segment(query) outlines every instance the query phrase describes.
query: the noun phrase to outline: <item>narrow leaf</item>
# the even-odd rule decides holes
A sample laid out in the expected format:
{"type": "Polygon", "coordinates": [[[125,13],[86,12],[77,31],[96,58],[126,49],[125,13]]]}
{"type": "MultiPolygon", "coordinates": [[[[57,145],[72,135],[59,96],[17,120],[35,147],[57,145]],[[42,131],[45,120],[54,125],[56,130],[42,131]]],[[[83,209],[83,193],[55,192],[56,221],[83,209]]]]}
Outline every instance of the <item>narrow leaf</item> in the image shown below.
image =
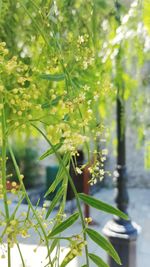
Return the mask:
{"type": "Polygon", "coordinates": [[[59,241],[58,239],[54,239],[50,247],[49,253],[53,253],[52,252],[57,245],[58,245],[59,241]]]}
{"type": "Polygon", "coordinates": [[[74,223],[79,217],[79,213],[75,213],[72,215],[67,219],[63,222],[59,224],[56,228],[55,227],[53,231],[52,229],[52,232],[48,235],[48,239],[49,238],[56,235],[60,233],[69,227],[73,224],[74,224],[74,223]]]}
{"type": "Polygon", "coordinates": [[[60,99],[63,97],[61,96],[57,96],[55,99],[49,102],[47,102],[43,104],[42,105],[43,110],[44,109],[49,108],[58,104],[60,99]]]}
{"type": "MultiPolygon", "coordinates": [[[[54,181],[51,185],[50,187],[45,194],[44,198],[45,197],[52,192],[54,192],[54,191],[59,183],[60,183],[63,178],[63,177],[65,174],[65,173],[64,169],[62,165],[60,165],[58,172],[54,181]]],[[[63,158],[63,162],[66,167],[68,163],[70,158],[70,153],[67,152],[64,156],[63,158]]]]}
{"type": "Polygon", "coordinates": [[[126,220],[128,220],[128,216],[124,213],[118,209],[97,199],[83,193],[79,193],[78,195],[81,200],[85,203],[99,210],[112,214],[116,215],[126,220]]]}
{"type": "MultiPolygon", "coordinates": [[[[39,160],[43,160],[44,159],[50,155],[54,153],[54,152],[53,148],[51,148],[49,149],[40,156],[39,160]]],[[[55,145],[54,146],[56,151],[61,147],[63,143],[61,142],[55,145]]]]}
{"type": "MultiPolygon", "coordinates": [[[[59,243],[59,240],[58,239],[54,239],[51,244],[50,247],[49,251],[46,257],[46,260],[48,258],[51,253],[52,253],[55,248],[55,246],[56,248],[59,243]]],[[[45,266],[43,267],[46,267],[48,264],[45,266]]]]}
{"type": "Polygon", "coordinates": [[[61,81],[65,79],[65,74],[61,73],[63,74],[41,74],[40,77],[41,78],[45,80],[52,81],[57,81],[55,82],[61,81]]]}
{"type": "Polygon", "coordinates": [[[87,228],[86,231],[89,237],[97,244],[107,252],[117,263],[121,265],[121,262],[117,252],[116,251],[109,241],[101,235],[96,231],[92,229],[87,228]]]}
{"type": "Polygon", "coordinates": [[[94,254],[90,253],[88,254],[91,260],[99,267],[99,266],[102,267],[109,267],[109,265],[104,262],[100,257],[94,254]]]}
{"type": "Polygon", "coordinates": [[[47,219],[48,218],[50,214],[53,210],[57,203],[59,201],[63,194],[64,188],[61,188],[57,193],[53,199],[50,205],[50,207],[49,207],[45,218],[47,219]]]}

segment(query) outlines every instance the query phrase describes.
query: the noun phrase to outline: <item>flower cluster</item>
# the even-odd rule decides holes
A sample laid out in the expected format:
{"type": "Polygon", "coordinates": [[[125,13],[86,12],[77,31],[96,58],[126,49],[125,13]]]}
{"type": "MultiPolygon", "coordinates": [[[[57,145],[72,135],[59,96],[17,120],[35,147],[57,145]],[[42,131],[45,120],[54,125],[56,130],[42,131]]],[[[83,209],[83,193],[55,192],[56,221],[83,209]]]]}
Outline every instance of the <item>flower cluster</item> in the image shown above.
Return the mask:
{"type": "Polygon", "coordinates": [[[102,149],[102,151],[97,153],[97,158],[95,159],[93,164],[88,169],[91,175],[91,179],[89,181],[90,184],[93,185],[97,183],[97,181],[102,181],[104,177],[105,173],[107,173],[107,171],[105,171],[104,166],[104,162],[106,161],[106,157],[108,153],[107,149],[102,149]]]}
{"type": "Polygon", "coordinates": [[[65,263],[66,261],[66,263],[71,260],[75,257],[77,256],[81,256],[82,254],[82,250],[85,246],[86,245],[86,241],[78,242],[77,240],[73,240],[71,241],[70,250],[68,254],[67,254],[64,260],[65,263]]]}
{"type": "Polygon", "coordinates": [[[7,241],[10,247],[13,247],[17,242],[18,235],[19,236],[23,237],[21,238],[25,238],[29,237],[28,230],[30,227],[29,222],[25,222],[25,221],[22,223],[18,221],[20,220],[16,219],[11,219],[13,220],[10,220],[8,224],[7,223],[6,227],[5,224],[2,224],[3,228],[5,226],[5,228],[4,230],[7,236],[7,241]]]}
{"type": "Polygon", "coordinates": [[[0,90],[1,94],[0,95],[0,113],[4,106],[7,113],[7,118],[8,128],[16,129],[17,127],[21,126],[22,129],[26,128],[27,123],[32,119],[33,115],[41,110],[41,106],[39,100],[41,96],[39,91],[36,85],[32,80],[28,66],[21,62],[14,56],[10,59],[8,50],[5,48],[6,44],[4,43],[0,43],[0,67],[1,71],[0,90]]]}

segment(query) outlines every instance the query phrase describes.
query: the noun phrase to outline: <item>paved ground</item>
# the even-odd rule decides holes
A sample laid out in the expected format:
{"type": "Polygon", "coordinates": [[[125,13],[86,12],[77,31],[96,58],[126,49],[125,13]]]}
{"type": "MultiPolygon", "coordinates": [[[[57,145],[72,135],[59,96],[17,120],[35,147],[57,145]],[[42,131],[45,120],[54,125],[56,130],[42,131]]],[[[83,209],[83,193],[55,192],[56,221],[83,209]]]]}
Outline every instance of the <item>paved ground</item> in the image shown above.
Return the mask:
{"type": "MultiPolygon", "coordinates": [[[[129,213],[131,217],[137,224],[141,226],[142,230],[141,234],[139,236],[137,244],[137,267],[150,267],[150,229],[149,231],[150,225],[150,189],[139,189],[133,188],[135,189],[129,189],[130,203],[129,209],[129,213]]],[[[34,253],[33,250],[35,246],[37,238],[36,235],[31,233],[30,241],[27,239],[21,240],[21,248],[26,259],[26,267],[42,267],[44,266],[41,262],[42,257],[46,252],[44,247],[39,249],[37,253],[34,253]]],[[[91,209],[91,215],[94,221],[99,225],[92,227],[101,232],[104,226],[108,220],[112,218],[112,215],[107,215],[103,213],[93,209],[91,209]]],[[[114,190],[110,189],[101,189],[101,191],[94,196],[108,203],[114,204],[114,190]]],[[[107,259],[105,252],[98,248],[93,242],[89,240],[89,244],[90,252],[93,252],[100,256],[105,260],[107,259]]],[[[84,262],[84,257],[76,260],[70,264],[70,267],[81,267],[84,262]]],[[[17,254],[14,249],[13,258],[13,267],[20,267],[22,266],[18,259],[17,254]]],[[[76,223],[73,228],[74,233],[78,233],[81,227],[79,223],[76,223]]],[[[5,258],[0,261],[0,266],[7,267],[5,258]]],[[[26,205],[22,205],[21,210],[26,210],[26,205]]],[[[72,234],[72,229],[68,233],[72,234]]],[[[94,267],[94,264],[91,264],[91,267],[94,267]]],[[[3,204],[1,202],[0,206],[3,204]]]]}

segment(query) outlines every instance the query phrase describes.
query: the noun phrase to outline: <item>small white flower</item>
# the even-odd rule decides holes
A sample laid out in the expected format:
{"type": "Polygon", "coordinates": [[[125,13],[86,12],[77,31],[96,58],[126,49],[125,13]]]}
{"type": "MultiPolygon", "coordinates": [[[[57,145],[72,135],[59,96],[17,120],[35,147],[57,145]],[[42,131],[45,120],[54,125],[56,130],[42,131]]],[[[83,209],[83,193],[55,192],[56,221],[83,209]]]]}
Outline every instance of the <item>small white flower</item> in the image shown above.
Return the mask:
{"type": "Polygon", "coordinates": [[[79,168],[77,167],[75,168],[77,173],[80,174],[82,174],[82,170],[79,168]]]}

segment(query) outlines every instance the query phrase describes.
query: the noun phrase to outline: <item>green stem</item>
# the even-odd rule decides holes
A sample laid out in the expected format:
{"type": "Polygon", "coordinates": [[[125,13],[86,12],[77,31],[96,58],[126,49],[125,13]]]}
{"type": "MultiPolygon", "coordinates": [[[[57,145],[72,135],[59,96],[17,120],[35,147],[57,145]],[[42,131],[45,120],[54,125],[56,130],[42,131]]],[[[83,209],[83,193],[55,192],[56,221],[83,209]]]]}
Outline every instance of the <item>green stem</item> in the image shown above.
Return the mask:
{"type": "MultiPolygon", "coordinates": [[[[82,227],[83,231],[83,236],[85,241],[87,240],[86,235],[86,231],[85,233],[86,226],[84,221],[84,217],[83,216],[81,207],[80,202],[77,191],[75,187],[74,183],[67,169],[64,164],[64,163],[59,154],[56,150],[52,143],[50,141],[46,136],[41,129],[39,129],[36,125],[32,124],[31,124],[36,130],[37,128],[37,131],[41,133],[41,134],[52,148],[59,162],[62,166],[69,181],[74,194],[76,199],[77,206],[81,220],[82,227]]],[[[86,263],[87,267],[89,267],[88,249],[87,244],[86,243],[85,247],[86,263]]]]}
{"type": "MultiPolygon", "coordinates": [[[[2,114],[2,183],[3,187],[4,201],[4,205],[6,220],[8,226],[9,220],[9,214],[8,201],[7,197],[6,182],[6,155],[7,143],[6,130],[6,126],[5,111],[3,107],[2,114]]],[[[8,267],[11,267],[11,256],[9,243],[7,243],[7,247],[8,261],[8,267]]]]}
{"type": "MultiPolygon", "coordinates": [[[[88,159],[89,164],[90,162],[90,154],[89,147],[87,141],[85,143],[85,147],[87,151],[88,159]]],[[[81,118],[82,122],[84,122],[81,110],[80,109],[79,104],[78,107],[79,114],[81,118]]],[[[85,125],[84,127],[83,125],[83,134],[86,135],[85,125]]]]}
{"type": "Polygon", "coordinates": [[[12,149],[8,143],[8,146],[12,160],[15,168],[18,179],[23,190],[24,194],[29,206],[33,213],[40,227],[44,237],[45,242],[47,249],[48,254],[49,262],[51,265],[52,266],[49,250],[49,241],[48,241],[46,233],[41,221],[33,207],[29,197],[27,193],[23,182],[21,178],[20,178],[21,176],[20,171],[18,166],[13,152],[12,149]]]}
{"type": "MultiPolygon", "coordinates": [[[[61,205],[59,211],[60,215],[64,213],[65,206],[66,200],[67,191],[68,185],[68,181],[67,177],[64,177],[63,186],[64,190],[63,193],[63,197],[61,205]]],[[[57,267],[59,267],[60,251],[60,241],[57,246],[56,255],[57,255],[57,259],[55,265],[57,267]]]]}
{"type": "Polygon", "coordinates": [[[2,180],[3,186],[4,202],[5,213],[6,215],[7,221],[8,223],[9,215],[9,211],[7,201],[6,183],[6,149],[7,143],[6,136],[5,132],[6,134],[5,118],[5,113],[3,109],[2,114],[2,180]]]}
{"type": "MultiPolygon", "coordinates": [[[[15,218],[16,213],[20,206],[20,204],[21,204],[24,197],[22,197],[18,202],[18,203],[14,211],[9,218],[9,219],[8,223],[15,218]]],[[[3,238],[5,234],[7,229],[7,224],[3,231],[0,237],[2,239],[3,238]]]]}
{"type": "Polygon", "coordinates": [[[59,210],[60,214],[62,214],[64,212],[66,200],[67,192],[68,185],[68,181],[67,177],[64,177],[63,186],[64,189],[63,194],[63,198],[60,209],[59,210]]]}
{"type": "Polygon", "coordinates": [[[19,244],[17,242],[17,247],[19,252],[22,263],[22,267],[25,267],[25,263],[23,257],[19,244]]]}

